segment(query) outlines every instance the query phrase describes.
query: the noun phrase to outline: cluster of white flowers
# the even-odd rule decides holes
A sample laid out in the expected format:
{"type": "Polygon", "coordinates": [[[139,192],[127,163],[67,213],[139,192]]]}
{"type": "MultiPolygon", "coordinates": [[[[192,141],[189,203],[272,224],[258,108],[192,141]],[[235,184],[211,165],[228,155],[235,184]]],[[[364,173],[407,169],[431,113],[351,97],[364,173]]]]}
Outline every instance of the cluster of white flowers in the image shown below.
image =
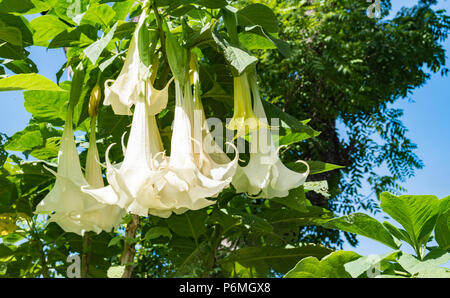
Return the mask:
{"type": "Polygon", "coordinates": [[[81,234],[87,231],[109,231],[119,224],[125,212],[142,216],[153,215],[166,218],[173,213],[180,214],[189,210],[197,210],[216,203],[210,199],[216,197],[225,188],[232,184],[237,191],[253,197],[266,198],[287,196],[290,189],[297,187],[305,182],[308,172],[302,174],[291,171],[283,165],[278,156],[278,150],[274,145],[260,97],[254,71],[242,74],[234,79],[235,112],[228,128],[237,131],[238,137],[249,133],[251,145],[257,148],[251,152],[249,164],[243,168],[238,165],[239,154],[234,144],[228,143],[234,150],[234,159],[230,159],[215,142],[208,128],[200,98],[198,69],[196,55],[192,55],[189,75],[183,80],[173,77],[162,90],[155,89],[153,85],[157,70],[157,65],[146,67],[140,59],[138,44],[138,33],[146,18],[144,14],[140,19],[130,45],[123,68],[116,80],[106,80],[104,105],[111,105],[115,115],[133,115],[130,133],[126,146],[122,144],[124,157],[121,163],[111,164],[109,157],[110,145],[106,152],[106,178],[109,184],[104,187],[95,137],[95,121],[91,128],[90,146],[88,150],[85,177],[82,172],[73,135],[71,107],[69,110],[60,148],[55,186],[37,207],[37,212],[53,212],[50,220],[56,222],[66,231],[81,234]],[[173,79],[175,84],[175,111],[170,156],[165,155],[155,116],[166,107],[168,100],[168,89],[173,79]]]}

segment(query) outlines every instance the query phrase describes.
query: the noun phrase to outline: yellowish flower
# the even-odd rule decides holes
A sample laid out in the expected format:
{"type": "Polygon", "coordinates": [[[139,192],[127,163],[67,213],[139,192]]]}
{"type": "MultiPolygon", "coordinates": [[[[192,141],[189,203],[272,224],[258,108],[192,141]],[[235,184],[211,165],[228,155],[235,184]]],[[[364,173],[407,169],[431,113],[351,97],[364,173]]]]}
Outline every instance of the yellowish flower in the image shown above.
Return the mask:
{"type": "Polygon", "coordinates": [[[256,116],[267,125],[259,127],[259,130],[250,133],[251,150],[250,155],[250,160],[246,167],[238,167],[232,183],[237,192],[247,193],[250,196],[261,198],[284,197],[288,195],[290,190],[300,186],[305,182],[309,172],[308,164],[302,161],[307,167],[306,173],[298,173],[287,168],[281,161],[278,156],[278,149],[274,146],[271,132],[268,128],[266,115],[262,103],[256,81],[256,72],[250,78],[251,89],[254,100],[254,111],[256,116]]]}
{"type": "Polygon", "coordinates": [[[231,120],[227,126],[228,129],[237,131],[237,137],[242,137],[246,135],[251,132],[257,131],[261,127],[267,126],[266,124],[261,122],[256,116],[252,108],[252,102],[250,89],[249,84],[248,76],[245,71],[243,74],[234,78],[234,112],[233,116],[231,120]]]}

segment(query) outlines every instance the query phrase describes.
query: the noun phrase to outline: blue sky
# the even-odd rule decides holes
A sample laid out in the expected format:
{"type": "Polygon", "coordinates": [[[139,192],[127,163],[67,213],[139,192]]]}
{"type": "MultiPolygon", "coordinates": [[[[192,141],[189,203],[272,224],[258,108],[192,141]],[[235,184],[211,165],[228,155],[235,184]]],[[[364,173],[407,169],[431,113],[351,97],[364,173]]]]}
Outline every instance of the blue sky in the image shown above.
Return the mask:
{"type": "MultiPolygon", "coordinates": [[[[418,146],[417,153],[423,161],[425,165],[424,169],[417,171],[416,175],[403,184],[410,194],[432,194],[441,198],[450,195],[450,190],[448,186],[450,182],[450,118],[448,114],[450,110],[450,78],[435,74],[426,85],[416,91],[408,98],[415,101],[412,103],[406,99],[398,101],[393,107],[404,109],[403,122],[409,130],[408,135],[418,146]]],[[[0,92],[0,101],[3,107],[0,111],[0,131],[10,136],[14,133],[25,128],[30,118],[30,114],[24,109],[22,92],[0,92]]],[[[39,73],[56,82],[55,74],[65,62],[65,56],[62,49],[48,49],[41,47],[32,47],[28,50],[31,52],[30,58],[38,65],[39,73]]],[[[360,237],[360,244],[356,249],[346,244],[343,249],[352,250],[364,255],[385,253],[391,250],[387,247],[369,239],[360,237]]],[[[393,11],[397,11],[401,6],[413,6],[417,1],[409,0],[393,0],[393,11]]],[[[445,9],[450,13],[450,2],[441,0],[436,7],[445,9]]],[[[450,52],[450,39],[444,43],[446,50],[450,52]]],[[[363,193],[370,194],[370,189],[362,189],[363,193]]],[[[378,220],[386,220],[382,216],[378,215],[378,220]]],[[[66,72],[61,80],[67,80],[66,72]]],[[[450,62],[447,62],[447,67],[450,68],[450,62]]]]}

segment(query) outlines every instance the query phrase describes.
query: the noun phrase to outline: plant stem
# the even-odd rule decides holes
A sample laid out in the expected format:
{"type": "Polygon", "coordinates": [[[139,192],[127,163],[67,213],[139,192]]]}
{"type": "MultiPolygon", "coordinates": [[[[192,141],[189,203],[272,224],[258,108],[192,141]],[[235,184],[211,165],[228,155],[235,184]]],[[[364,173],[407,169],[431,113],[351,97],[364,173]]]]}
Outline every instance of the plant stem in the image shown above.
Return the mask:
{"type": "Polygon", "coordinates": [[[87,231],[83,237],[82,251],[82,255],[81,274],[81,278],[88,278],[89,267],[90,251],[91,239],[89,234],[87,231]]]}
{"type": "Polygon", "coordinates": [[[215,228],[211,243],[211,248],[207,263],[207,267],[202,277],[205,278],[210,277],[210,272],[216,264],[216,258],[217,250],[220,244],[222,239],[223,231],[222,227],[216,224],[215,228]]]}
{"type": "Polygon", "coordinates": [[[27,223],[31,231],[30,232],[32,238],[30,239],[33,240],[37,244],[39,253],[40,253],[40,260],[42,268],[42,272],[41,270],[42,275],[46,278],[50,278],[49,269],[47,265],[45,253],[43,243],[42,243],[40,238],[37,233],[35,221],[32,218],[31,222],[27,219],[27,223]]]}
{"type": "Polygon", "coordinates": [[[139,216],[135,215],[132,215],[132,220],[127,226],[126,231],[124,248],[121,259],[121,264],[126,266],[123,274],[121,278],[130,278],[134,267],[133,262],[135,254],[135,242],[130,243],[129,239],[135,239],[137,230],[139,227],[139,216]]]}
{"type": "Polygon", "coordinates": [[[42,243],[40,239],[37,239],[37,241],[40,253],[40,259],[42,267],[42,275],[46,278],[50,278],[48,266],[47,266],[45,254],[44,249],[42,243]]]}

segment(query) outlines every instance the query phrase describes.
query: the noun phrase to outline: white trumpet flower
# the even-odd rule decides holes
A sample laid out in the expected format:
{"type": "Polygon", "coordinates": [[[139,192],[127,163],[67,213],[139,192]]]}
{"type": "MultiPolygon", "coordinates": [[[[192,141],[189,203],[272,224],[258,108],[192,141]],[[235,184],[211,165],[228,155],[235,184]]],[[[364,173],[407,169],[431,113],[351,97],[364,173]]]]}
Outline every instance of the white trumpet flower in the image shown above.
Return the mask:
{"type": "MultiPolygon", "coordinates": [[[[228,161],[222,164],[215,162],[203,148],[201,140],[196,139],[192,136],[200,136],[204,135],[201,125],[194,125],[194,102],[192,96],[192,89],[188,81],[183,84],[184,92],[179,82],[175,79],[175,85],[176,103],[171,148],[171,153],[168,166],[168,171],[165,175],[167,182],[161,191],[161,197],[177,198],[176,206],[170,211],[179,214],[189,210],[197,210],[206,207],[215,203],[215,201],[207,200],[208,197],[215,197],[226,187],[231,183],[232,177],[237,166],[238,153],[233,161],[228,161]]],[[[200,111],[202,118],[198,120],[203,119],[203,110],[200,111]]]]}
{"type": "MultiPolygon", "coordinates": [[[[163,217],[167,214],[166,210],[174,208],[176,201],[176,197],[160,197],[159,193],[166,183],[164,176],[165,172],[163,168],[166,163],[161,140],[157,126],[155,116],[149,110],[149,104],[141,99],[140,101],[136,102],[130,134],[127,145],[124,160],[120,164],[112,165],[109,160],[109,150],[114,144],[110,145],[106,152],[107,179],[110,185],[102,189],[84,189],[87,193],[91,194],[104,203],[115,205],[125,209],[127,212],[141,216],[147,216],[149,213],[163,217]],[[105,196],[104,193],[108,188],[112,189],[116,195],[114,196],[105,196]]],[[[162,96],[159,100],[166,100],[162,96]]]]}
{"type": "MultiPolygon", "coordinates": [[[[88,154],[86,169],[87,182],[83,175],[73,135],[72,120],[72,112],[69,108],[68,114],[61,141],[61,145],[58,157],[58,168],[56,173],[50,170],[56,177],[56,181],[54,186],[44,199],[37,206],[36,213],[50,212],[55,211],[50,216],[50,222],[56,222],[61,228],[67,232],[72,232],[82,235],[86,232],[91,231],[99,233],[103,230],[109,232],[120,223],[123,214],[121,208],[100,203],[95,198],[81,191],[83,187],[90,187],[94,188],[103,186],[103,182],[100,169],[96,159],[98,160],[98,152],[95,143],[95,132],[92,133],[88,154]]],[[[114,196],[113,192],[105,193],[106,196],[114,196]]]]}
{"type": "Polygon", "coordinates": [[[270,132],[266,116],[261,100],[258,87],[256,81],[256,73],[249,77],[249,79],[254,101],[253,106],[254,114],[259,120],[266,124],[260,126],[259,130],[250,133],[250,142],[251,146],[250,159],[249,163],[244,167],[238,167],[232,183],[237,192],[245,193],[250,196],[257,198],[265,198],[284,197],[289,194],[289,190],[300,186],[304,184],[309,173],[309,168],[308,164],[302,161],[297,161],[306,164],[308,170],[304,173],[298,173],[287,168],[281,161],[278,156],[278,150],[274,145],[271,132],[270,132]]]}
{"type": "MultiPolygon", "coordinates": [[[[168,91],[169,84],[162,90],[157,90],[153,87],[150,68],[145,66],[140,58],[138,42],[139,42],[139,29],[143,26],[148,14],[148,9],[144,9],[140,17],[132,38],[130,44],[123,67],[116,80],[105,80],[105,91],[104,105],[111,105],[115,114],[120,115],[132,115],[131,106],[142,100],[147,100],[150,105],[149,111],[155,115],[167,106],[167,97],[164,96],[168,91]],[[154,100],[154,96],[162,96],[163,100],[154,100]]],[[[156,73],[157,67],[157,62],[153,66],[153,73],[156,73]]]]}

